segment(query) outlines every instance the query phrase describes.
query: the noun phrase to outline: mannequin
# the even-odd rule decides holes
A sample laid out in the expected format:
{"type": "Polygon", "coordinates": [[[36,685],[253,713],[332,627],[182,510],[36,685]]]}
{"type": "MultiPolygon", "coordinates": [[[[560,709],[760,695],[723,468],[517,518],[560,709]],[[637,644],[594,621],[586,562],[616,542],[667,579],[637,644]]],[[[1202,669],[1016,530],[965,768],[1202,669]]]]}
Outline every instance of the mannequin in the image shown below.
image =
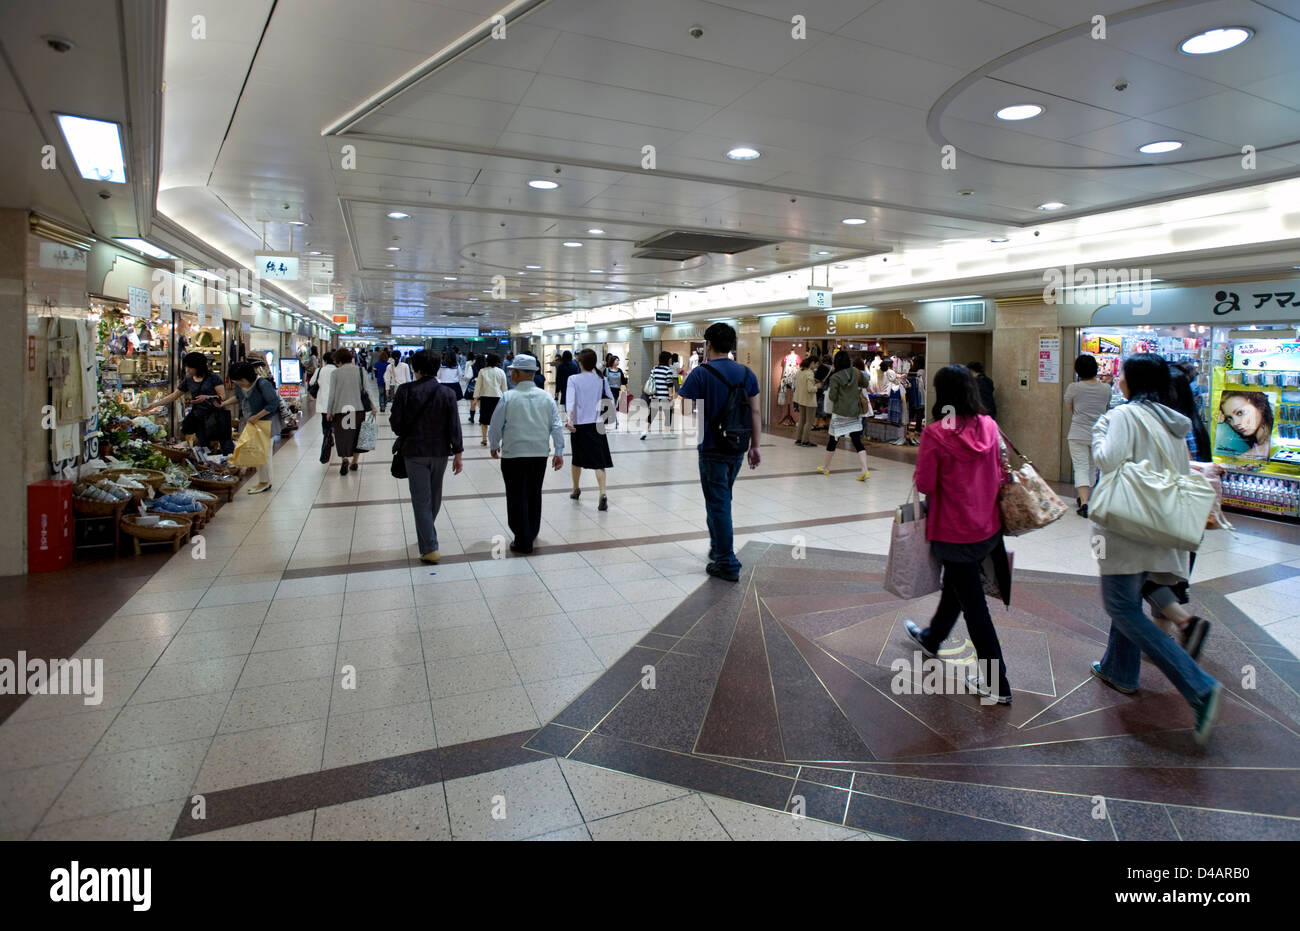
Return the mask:
{"type": "Polygon", "coordinates": [[[783,413],[778,425],[796,425],[793,409],[793,402],[795,383],[795,379],[800,368],[801,358],[795,350],[791,349],[782,362],[782,372],[778,395],[778,402],[783,408],[783,413]]]}

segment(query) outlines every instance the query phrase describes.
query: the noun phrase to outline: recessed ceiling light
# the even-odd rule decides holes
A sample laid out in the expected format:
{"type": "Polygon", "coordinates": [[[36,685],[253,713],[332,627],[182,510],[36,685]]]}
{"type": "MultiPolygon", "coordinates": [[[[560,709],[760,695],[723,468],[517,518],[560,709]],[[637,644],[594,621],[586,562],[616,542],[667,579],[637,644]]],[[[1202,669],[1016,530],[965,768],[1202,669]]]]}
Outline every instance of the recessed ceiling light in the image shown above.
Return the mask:
{"type": "Polygon", "coordinates": [[[204,280],[218,281],[223,280],[218,276],[206,270],[200,269],[191,269],[187,274],[206,279],[204,280]]]}
{"type": "Polygon", "coordinates": [[[750,266],[746,266],[744,271],[750,272],[754,271],[756,267],[750,266]]]}
{"type": "Polygon", "coordinates": [[[817,252],[817,255],[821,255],[822,256],[831,254],[831,252],[826,250],[822,250],[817,252]]]}
{"type": "Polygon", "coordinates": [[[526,265],[525,268],[532,270],[538,270],[542,267],[538,265],[526,265]]]}
{"type": "Polygon", "coordinates": [[[407,219],[410,215],[404,212],[398,211],[392,211],[387,214],[387,216],[392,219],[407,219]]]}
{"type": "Polygon", "coordinates": [[[387,263],[386,267],[390,268],[394,268],[397,266],[393,263],[387,263]]]}
{"type": "Polygon", "coordinates": [[[840,264],[833,267],[837,268],[835,269],[841,270],[848,269],[850,266],[846,264],[840,264]]]}
{"type": "Polygon", "coordinates": [[[573,248],[582,247],[583,243],[576,241],[564,241],[562,245],[566,247],[573,248]]]}
{"type": "Polygon", "coordinates": [[[1034,104],[1019,104],[1005,107],[997,111],[995,115],[999,119],[1006,121],[1019,121],[1033,118],[1044,112],[1044,108],[1040,105],[1034,104]]]}
{"type": "Polygon", "coordinates": [[[489,289],[483,289],[481,293],[490,294],[493,292],[489,289]]]}
{"type": "Polygon", "coordinates": [[[1161,154],[1177,150],[1181,148],[1184,143],[1176,141],[1155,141],[1139,147],[1138,151],[1144,154],[1161,154]]]}
{"type": "Polygon", "coordinates": [[[587,234],[596,235],[603,235],[605,231],[599,228],[591,228],[587,230],[587,234]]]}
{"type": "Polygon", "coordinates": [[[316,256],[318,256],[322,254],[320,250],[313,250],[309,252],[309,255],[316,256]]]}
{"type": "Polygon", "coordinates": [[[291,225],[300,227],[308,225],[305,221],[296,220],[294,221],[289,221],[290,226],[291,225]]]}
{"type": "Polygon", "coordinates": [[[400,251],[400,247],[394,246],[386,247],[386,251],[392,252],[396,252],[400,251]]]}
{"type": "Polygon", "coordinates": [[[589,269],[589,274],[603,274],[605,270],[601,269],[589,269]]]}
{"type": "Polygon", "coordinates": [[[550,180],[542,179],[535,179],[528,181],[528,186],[534,189],[541,190],[553,190],[560,187],[559,183],[550,180]]]}
{"type": "Polygon", "coordinates": [[[1242,44],[1252,37],[1253,31],[1246,27],[1222,27],[1205,31],[1192,36],[1183,41],[1179,47],[1182,52],[1193,55],[1212,54],[1230,49],[1242,44]]]}
{"type": "Polygon", "coordinates": [[[81,177],[88,180],[118,183],[126,183],[124,158],[119,127],[116,123],[64,114],[54,114],[72,153],[81,177]]]}
{"type": "Polygon", "coordinates": [[[726,153],[728,158],[735,160],[752,160],[760,157],[760,153],[757,149],[747,146],[739,146],[733,148],[726,153]]]}
{"type": "Polygon", "coordinates": [[[865,218],[847,218],[842,220],[842,223],[846,225],[861,225],[867,222],[865,218]]]}
{"type": "Polygon", "coordinates": [[[478,301],[481,300],[477,297],[469,297],[468,300],[471,301],[478,301]]]}
{"type": "Polygon", "coordinates": [[[529,296],[538,296],[540,292],[528,292],[529,296]]]}
{"type": "Polygon", "coordinates": [[[1038,205],[1037,209],[1047,211],[1053,211],[1061,209],[1067,206],[1065,203],[1057,201],[1050,201],[1038,205]]]}
{"type": "Polygon", "coordinates": [[[443,280],[450,281],[457,281],[459,277],[455,276],[443,276],[443,280]]]}
{"type": "Polygon", "coordinates": [[[517,299],[510,299],[510,302],[515,303],[519,303],[519,300],[517,299]]]}
{"type": "Polygon", "coordinates": [[[994,237],[990,238],[989,242],[994,243],[1005,243],[1009,241],[1009,237],[994,237]]]}

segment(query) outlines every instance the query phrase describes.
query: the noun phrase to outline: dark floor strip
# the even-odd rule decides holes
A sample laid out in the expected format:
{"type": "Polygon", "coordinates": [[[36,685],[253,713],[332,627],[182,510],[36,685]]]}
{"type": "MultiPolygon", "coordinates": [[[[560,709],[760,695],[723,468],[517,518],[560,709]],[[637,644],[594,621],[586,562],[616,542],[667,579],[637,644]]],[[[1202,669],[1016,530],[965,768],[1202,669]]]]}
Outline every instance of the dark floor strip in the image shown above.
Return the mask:
{"type": "Polygon", "coordinates": [[[428,750],[204,794],[206,813],[204,821],[191,818],[192,807],[187,803],[172,832],[173,840],[409,789],[537,761],[541,752],[522,747],[537,732],[533,729],[447,747],[428,750]]]}
{"type": "MultiPolygon", "coordinates": [[[[707,530],[634,538],[536,546],[531,555],[538,556],[704,539],[710,537],[707,530]]],[[[420,563],[414,557],[362,563],[343,563],[295,569],[286,569],[280,580],[312,578],[343,573],[356,573],[414,567],[420,563]]],[[[806,528],[810,522],[809,518],[795,521],[766,525],[758,525],[733,528],[736,535],[772,532],[789,529],[806,528]]],[[[878,519],[891,516],[894,512],[886,511],[842,516],[815,520],[816,525],[824,525],[878,519]]],[[[441,556],[440,564],[487,561],[494,558],[491,550],[485,551],[441,556]]],[[[510,554],[501,558],[525,558],[510,554]]]]}
{"type": "MultiPolygon", "coordinates": [[[[312,505],[312,509],[326,509],[350,507],[383,506],[398,503],[410,503],[410,497],[400,497],[381,499],[367,499],[352,501],[316,503],[312,505]]],[[[667,487],[683,485],[697,486],[699,482],[698,477],[673,481],[625,483],[621,484],[607,483],[607,490],[612,492],[624,489],[637,489],[651,487],[667,487]]],[[[806,470],[796,472],[757,474],[742,474],[737,477],[737,481],[750,481],[805,476],[811,474],[806,470]]],[[[497,499],[506,497],[504,491],[478,494],[444,495],[442,501],[497,499]]],[[[571,490],[566,488],[543,489],[543,495],[568,495],[571,490]]],[[[856,468],[831,469],[831,474],[857,474],[860,470],[856,468]]],[[[588,488],[589,493],[595,489],[588,488]]]]}

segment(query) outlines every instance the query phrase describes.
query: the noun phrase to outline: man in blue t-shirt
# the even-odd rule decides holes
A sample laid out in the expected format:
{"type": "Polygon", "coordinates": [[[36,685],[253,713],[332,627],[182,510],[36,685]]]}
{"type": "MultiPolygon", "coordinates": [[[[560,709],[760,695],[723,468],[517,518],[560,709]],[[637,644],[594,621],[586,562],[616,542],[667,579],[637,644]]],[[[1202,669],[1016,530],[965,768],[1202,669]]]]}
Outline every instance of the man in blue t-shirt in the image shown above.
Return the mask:
{"type": "Polygon", "coordinates": [[[705,567],[709,575],[729,581],[738,581],[741,564],[734,554],[732,512],[732,490],[746,454],[729,454],[715,449],[710,426],[727,401],[731,386],[743,383],[748,400],[752,423],[748,460],[751,468],[757,468],[760,463],[761,418],[758,383],[755,375],[749,368],[730,359],[729,354],[736,348],[736,332],[730,325],[718,322],[711,325],[704,333],[706,362],[692,371],[676,393],[681,397],[702,402],[698,423],[701,435],[698,451],[700,476],[710,534],[710,563],[705,567]],[[722,376],[722,381],[706,370],[706,366],[722,376]]]}

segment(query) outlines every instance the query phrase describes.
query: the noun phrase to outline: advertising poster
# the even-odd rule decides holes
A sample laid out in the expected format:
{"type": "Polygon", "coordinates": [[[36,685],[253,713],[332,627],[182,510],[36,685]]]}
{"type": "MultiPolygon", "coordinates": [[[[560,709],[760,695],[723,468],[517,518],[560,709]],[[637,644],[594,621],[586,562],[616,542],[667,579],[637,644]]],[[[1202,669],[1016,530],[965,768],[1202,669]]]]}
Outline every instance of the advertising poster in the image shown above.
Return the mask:
{"type": "Polygon", "coordinates": [[[1213,459],[1229,464],[1250,467],[1266,473],[1300,475],[1300,342],[1279,340],[1235,341],[1224,365],[1213,369],[1211,424],[1213,459]]]}

